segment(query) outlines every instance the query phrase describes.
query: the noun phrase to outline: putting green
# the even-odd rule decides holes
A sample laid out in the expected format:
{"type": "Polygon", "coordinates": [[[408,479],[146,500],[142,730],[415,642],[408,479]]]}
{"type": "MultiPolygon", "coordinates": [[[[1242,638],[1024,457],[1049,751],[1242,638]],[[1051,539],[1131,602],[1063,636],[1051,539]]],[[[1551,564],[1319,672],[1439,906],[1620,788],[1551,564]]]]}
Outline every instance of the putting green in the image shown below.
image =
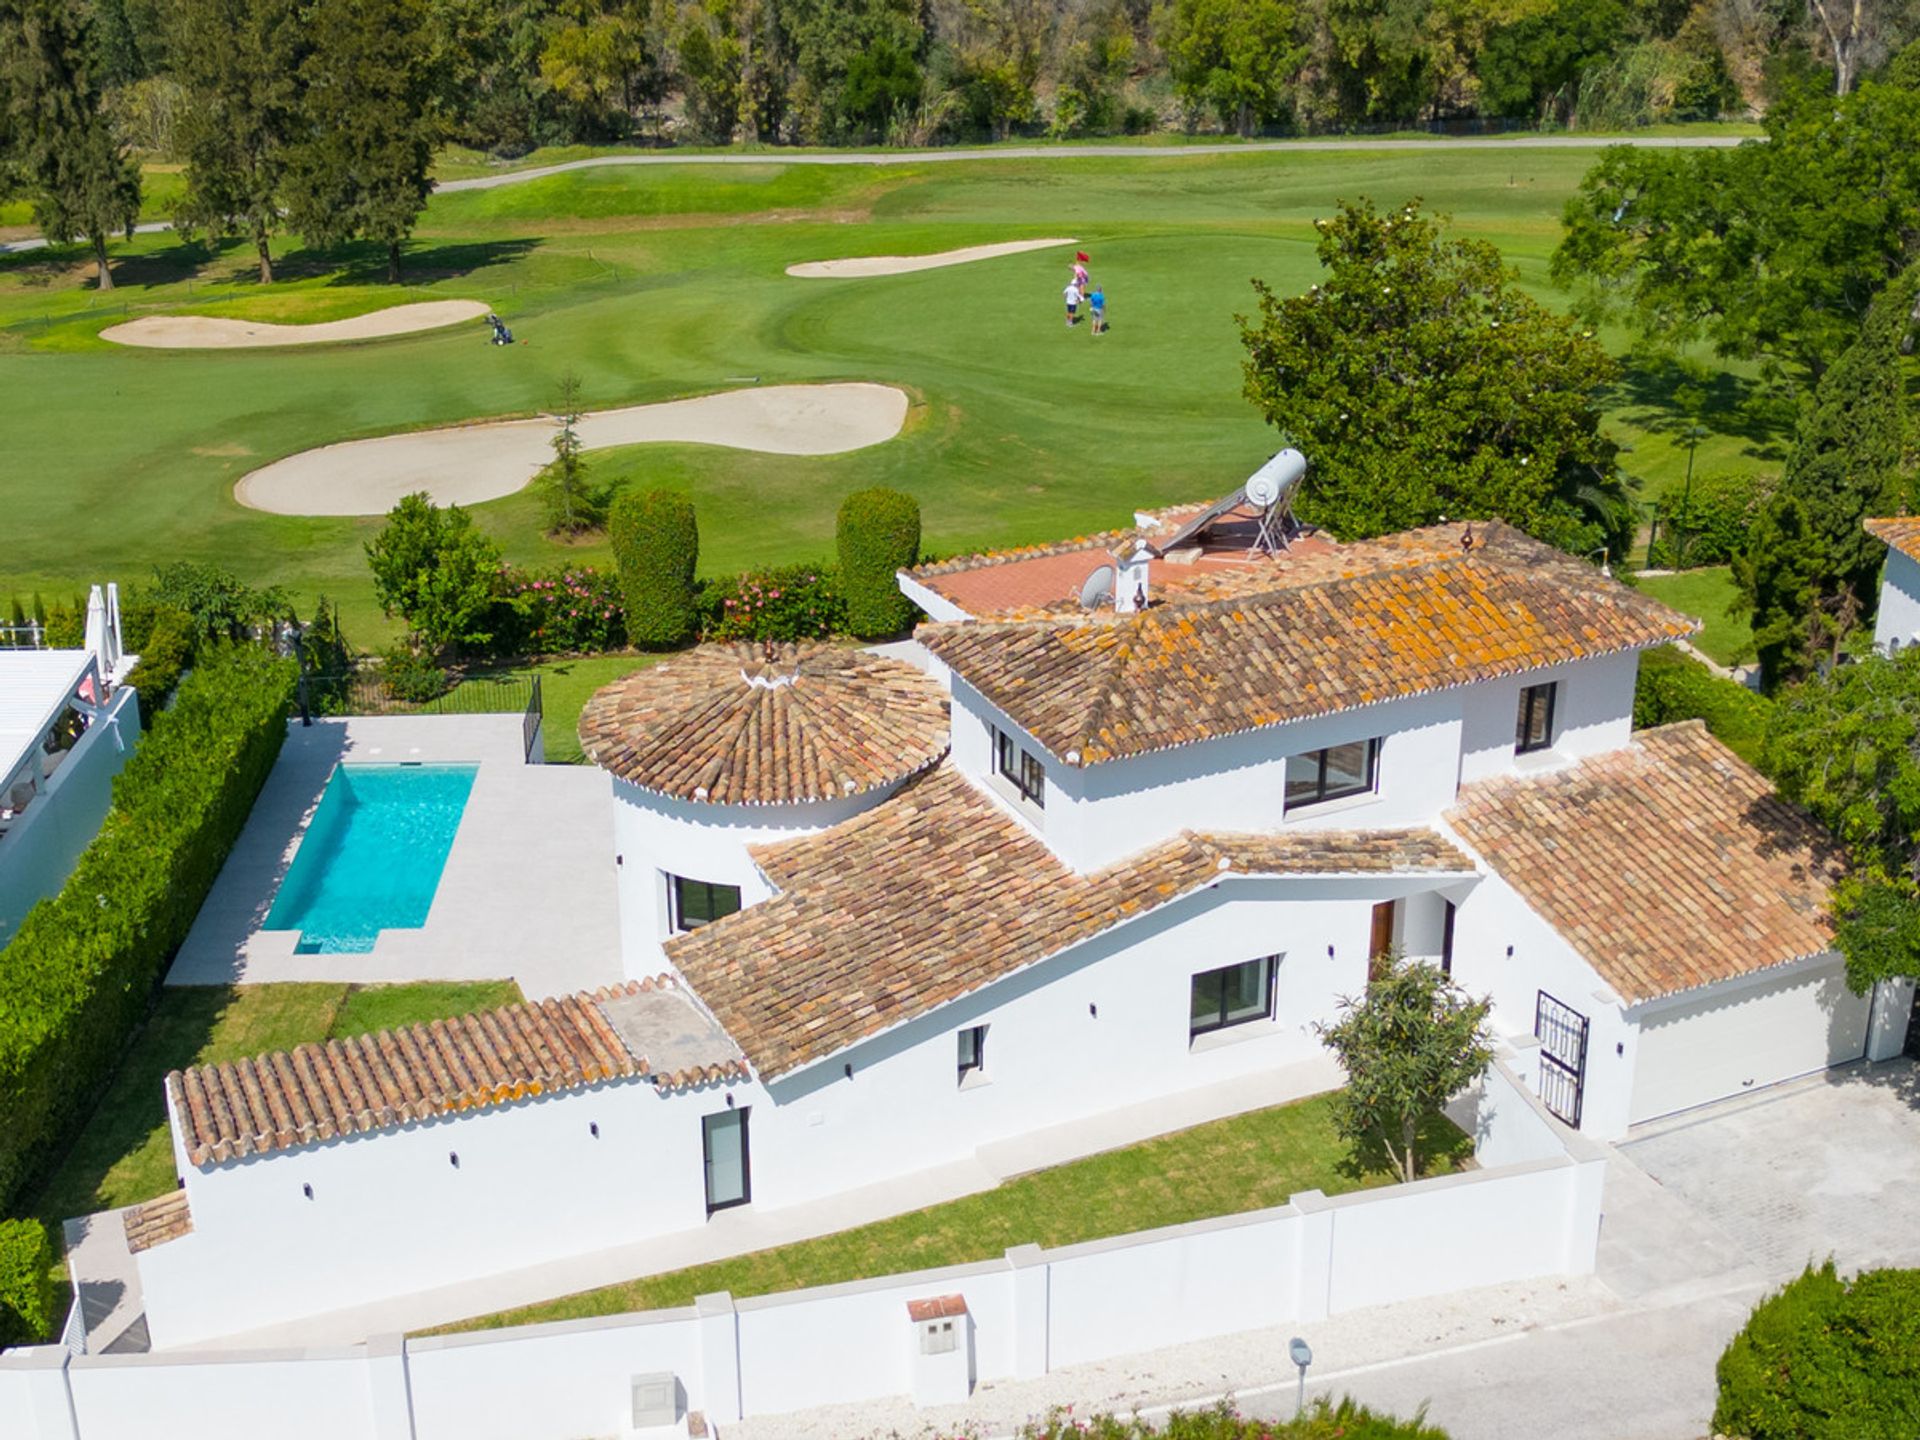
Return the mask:
{"type": "MultiPolygon", "coordinates": [[[[1135,508],[1225,492],[1273,449],[1273,437],[1242,397],[1235,315],[1254,309],[1253,277],[1290,291],[1317,279],[1312,222],[1345,195],[1396,203],[1414,195],[1501,247],[1536,294],[1560,304],[1544,273],[1562,206],[1593,159],[1591,151],[1542,149],[1364,154],[1355,152],[856,166],[663,166],[579,171],[492,190],[436,195],[406,256],[407,289],[386,286],[376,246],[317,256],[290,241],[276,246],[278,282],[259,287],[241,245],[209,253],[161,233],[114,246],[120,289],[97,296],[77,250],[0,256],[0,389],[8,398],[0,489],[0,590],[59,598],[97,578],[139,582],[152,564],[191,558],[227,565],[248,580],[338,599],[353,641],[377,645],[393,628],[375,608],[363,550],[377,517],[269,514],[237,503],[233,487],[247,473],[319,446],[552,410],[570,371],[590,411],[644,405],[741,387],[887,380],[925,402],[898,438],[838,454],[786,456],[676,442],[601,449],[589,461],[597,478],[686,489],[698,504],[702,572],[831,555],[836,505],[853,488],[889,484],[918,496],[934,550],[1037,541],[1126,523],[1135,508]],[[523,344],[490,347],[476,326],[397,336],[378,345],[277,351],[140,351],[101,340],[124,304],[282,323],[333,321],[391,304],[488,296],[523,344]],[[1059,323],[1060,256],[1045,250],[839,285],[791,280],[788,265],[830,256],[915,256],[1055,236],[1078,236],[1108,294],[1113,333],[1098,340],[1059,323]]],[[[1664,371],[1635,370],[1610,402],[1610,420],[1651,492],[1685,470],[1684,427],[1664,371]]],[[[519,563],[606,563],[605,543],[559,544],[542,534],[536,497],[522,491],[476,505],[476,520],[519,563]]],[[[1763,464],[1771,439],[1742,428],[1744,383],[1735,375],[1713,386],[1698,466],[1763,464]]]]}

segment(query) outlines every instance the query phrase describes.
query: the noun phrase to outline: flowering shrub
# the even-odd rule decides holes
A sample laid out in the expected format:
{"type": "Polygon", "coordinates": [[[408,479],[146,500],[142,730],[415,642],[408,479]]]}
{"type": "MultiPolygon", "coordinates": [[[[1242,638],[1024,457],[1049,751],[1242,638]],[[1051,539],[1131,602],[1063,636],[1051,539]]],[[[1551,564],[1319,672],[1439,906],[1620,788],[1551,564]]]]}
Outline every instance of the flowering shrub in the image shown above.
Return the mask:
{"type": "Polygon", "coordinates": [[[845,608],[832,571],[816,565],[794,565],[715,578],[703,583],[698,599],[701,639],[709,641],[748,640],[794,641],[820,639],[844,630],[845,608]]]}
{"type": "MultiPolygon", "coordinates": [[[[1101,1411],[1078,1416],[1071,1406],[1050,1410],[1045,1417],[1029,1420],[1018,1432],[1019,1440],[1151,1440],[1447,1440],[1446,1433],[1427,1424],[1422,1413],[1406,1421],[1372,1411],[1345,1397],[1336,1402],[1316,1398],[1298,1418],[1264,1420],[1247,1417],[1228,1400],[1198,1411],[1174,1411],[1159,1425],[1135,1416],[1123,1417],[1101,1411]]],[[[973,1440],[965,1430],[955,1433],[953,1440],[973,1440]]]]}
{"type": "Polygon", "coordinates": [[[620,648],[626,644],[625,604],[617,575],[587,567],[548,571],[505,570],[502,591],[518,613],[519,621],[516,649],[535,654],[587,653],[620,648]]]}

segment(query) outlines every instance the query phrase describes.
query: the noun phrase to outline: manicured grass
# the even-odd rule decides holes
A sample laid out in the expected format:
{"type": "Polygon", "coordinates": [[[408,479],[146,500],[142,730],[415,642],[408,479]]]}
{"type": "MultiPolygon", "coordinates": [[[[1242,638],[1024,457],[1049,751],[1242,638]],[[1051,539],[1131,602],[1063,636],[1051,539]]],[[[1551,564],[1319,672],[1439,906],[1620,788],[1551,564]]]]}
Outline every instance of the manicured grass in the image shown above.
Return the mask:
{"type": "Polygon", "coordinates": [[[1664,603],[1702,620],[1704,627],[1691,643],[1722,665],[1733,666],[1749,663],[1755,658],[1751,628],[1745,616],[1730,615],[1727,608],[1738,598],[1729,567],[1721,566],[1679,572],[1669,576],[1641,576],[1637,582],[1643,590],[1664,603]]]}
{"type": "Polygon", "coordinates": [[[196,1063],[219,1063],[283,1048],[511,1003],[523,998],[514,981],[367,986],[336,984],[280,984],[220,987],[169,987],[163,990],[146,1028],[136,1036],[94,1114],[30,1208],[56,1230],[64,1219],[154,1198],[174,1188],[177,1179],[162,1093],[166,1073],[196,1063]]]}
{"type": "MultiPolygon", "coordinates": [[[[1390,203],[1415,195],[1503,249],[1534,293],[1560,304],[1545,275],[1562,205],[1595,158],[1593,151],[1464,149],[1380,154],[1319,151],[1178,158],[1146,147],[1138,158],[905,164],[897,167],[681,166],[589,170],[497,190],[436,196],[407,255],[408,287],[389,289],[374,246],[315,255],[289,239],[276,246],[284,279],[262,291],[244,246],[204,247],[153,234],[116,247],[120,288],[97,297],[78,251],[0,257],[0,391],[9,397],[0,511],[32,520],[10,530],[0,591],[67,593],[104,577],[139,582],[157,560],[204,559],[232,567],[245,579],[339,600],[350,641],[372,649],[395,630],[374,608],[363,548],[378,519],[274,517],[238,507],[230,491],[241,474],[273,458],[331,441],[550,407],[571,370],[589,407],[664,399],[748,383],[869,379],[903,386],[916,402],[901,438],[847,455],[796,459],[685,445],[596,453],[592,465],[627,484],[684,487],[699,505],[702,573],[827,556],[839,497],[863,485],[894,484],[921,499],[928,547],[942,551],[1034,541],[1125,524],[1135,508],[1226,492],[1276,443],[1243,398],[1234,314],[1253,308],[1252,277],[1297,290],[1316,278],[1312,222],[1347,195],[1390,203]],[[305,321],[436,296],[485,300],[510,320],[522,345],[488,347],[476,326],[364,344],[247,353],[134,351],[96,338],[124,312],[203,311],[305,321]],[[867,253],[914,253],[1035,234],[1078,237],[1111,296],[1112,334],[1097,344],[1056,317],[1064,254],[1042,252],[920,274],[850,281],[799,281],[783,274],[792,261],[867,253]]],[[[1650,495],[1685,469],[1670,373],[1643,369],[1609,399],[1610,422],[1650,495]]],[[[1698,465],[1762,464],[1772,443],[1736,375],[1712,390],[1698,465]]],[[[515,561],[606,563],[604,544],[560,545],[541,534],[535,502],[525,494],[476,507],[477,519],[515,561]]]]}
{"type": "Polygon", "coordinates": [[[580,658],[552,660],[497,674],[518,676],[538,673],[542,682],[543,740],[546,764],[580,764],[586,761],[577,736],[580,712],[596,690],[665,656],[635,653],[618,653],[580,658]]]}
{"type": "MultiPolygon", "coordinates": [[[[1315,1188],[1333,1194],[1391,1183],[1394,1175],[1378,1156],[1358,1156],[1333,1130],[1331,1096],[1324,1095],[1223,1120],[1011,1180],[991,1191],[838,1233],[666,1274],[618,1284],[448,1326],[442,1330],[484,1329],[690,1304],[697,1294],[725,1291],[743,1297],[982,1260],[1026,1242],[1050,1247],[1284,1204],[1293,1194],[1315,1188]]],[[[1431,1174],[1459,1169],[1471,1159],[1472,1140],[1438,1116],[1421,1135],[1431,1174]]]]}

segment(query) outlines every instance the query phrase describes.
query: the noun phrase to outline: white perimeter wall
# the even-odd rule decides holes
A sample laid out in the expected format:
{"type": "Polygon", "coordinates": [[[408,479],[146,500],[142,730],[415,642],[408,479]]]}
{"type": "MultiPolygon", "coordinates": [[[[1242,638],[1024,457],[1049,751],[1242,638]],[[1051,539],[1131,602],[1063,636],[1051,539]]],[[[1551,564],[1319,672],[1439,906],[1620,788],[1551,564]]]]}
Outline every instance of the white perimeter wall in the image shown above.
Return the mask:
{"type": "Polygon", "coordinates": [[[1038,1376],[1071,1365],[1247,1329],[1319,1320],[1351,1309],[1521,1278],[1591,1272],[1605,1159],[1598,1147],[1554,1124],[1503,1065],[1485,1080],[1479,1136],[1482,1156],[1530,1155],[1511,1165],[1330,1199],[1310,1191],[1283,1207],[1046,1252],[1026,1246],[992,1262],[749,1300],[707,1295],[687,1309],[416,1340],[383,1339],[344,1351],[74,1357],[58,1345],[0,1355],[0,1440],[456,1440],[568,1440],[627,1431],[633,1377],[666,1372],[677,1377],[686,1406],[715,1420],[910,1393],[914,1337],[905,1302],[958,1292],[965,1297],[976,1381],[1038,1376]]]}
{"type": "Polygon", "coordinates": [[[111,806],[111,786],[141,734],[137,694],[131,687],[123,686],[113,693],[105,710],[75,744],[20,819],[14,821],[0,847],[0,947],[4,947],[34,904],[58,892],[84,850],[96,835],[111,806]]]}
{"type": "Polygon", "coordinates": [[[1896,642],[1902,648],[1920,639],[1920,564],[1900,551],[1889,549],[1883,574],[1875,630],[1875,645],[1884,650],[1891,649],[1896,642]]]}

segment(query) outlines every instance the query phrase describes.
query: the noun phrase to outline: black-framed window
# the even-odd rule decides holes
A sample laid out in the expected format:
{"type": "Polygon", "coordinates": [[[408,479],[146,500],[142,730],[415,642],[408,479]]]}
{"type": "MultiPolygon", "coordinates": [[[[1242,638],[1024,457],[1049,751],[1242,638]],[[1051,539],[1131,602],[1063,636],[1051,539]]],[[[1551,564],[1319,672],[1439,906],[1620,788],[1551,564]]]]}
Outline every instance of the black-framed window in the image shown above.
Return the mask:
{"type": "Polygon", "coordinates": [[[1194,975],[1191,981],[1190,1012],[1190,1039],[1214,1031],[1271,1017],[1277,956],[1268,956],[1194,975]]]}
{"type": "Polygon", "coordinates": [[[1549,682],[1525,687],[1521,692],[1516,725],[1516,752],[1521,754],[1549,749],[1552,744],[1557,683],[1549,682]]]}
{"type": "Polygon", "coordinates": [[[984,1050],[988,1026],[980,1025],[958,1031],[957,1041],[957,1064],[959,1081],[964,1084],[971,1075],[984,1074],[984,1050]]]}
{"type": "Polygon", "coordinates": [[[748,1119],[750,1106],[718,1112],[702,1118],[702,1134],[706,1205],[708,1216],[723,1209],[746,1204],[750,1201],[750,1168],[748,1144],[748,1119]]]}
{"type": "Polygon", "coordinates": [[[1286,767],[1284,810],[1291,810],[1327,801],[1371,792],[1375,788],[1381,740],[1374,737],[1288,757],[1286,767]]]}
{"type": "Polygon", "coordinates": [[[677,934],[690,931],[741,910],[741,889],[737,886],[700,881],[678,876],[669,876],[669,886],[672,928],[677,934]]]}
{"type": "Polygon", "coordinates": [[[994,732],[995,769],[1000,776],[1012,785],[1019,797],[1036,808],[1044,809],[1045,799],[1044,768],[1043,763],[1009,734],[996,728],[994,732]]]}

